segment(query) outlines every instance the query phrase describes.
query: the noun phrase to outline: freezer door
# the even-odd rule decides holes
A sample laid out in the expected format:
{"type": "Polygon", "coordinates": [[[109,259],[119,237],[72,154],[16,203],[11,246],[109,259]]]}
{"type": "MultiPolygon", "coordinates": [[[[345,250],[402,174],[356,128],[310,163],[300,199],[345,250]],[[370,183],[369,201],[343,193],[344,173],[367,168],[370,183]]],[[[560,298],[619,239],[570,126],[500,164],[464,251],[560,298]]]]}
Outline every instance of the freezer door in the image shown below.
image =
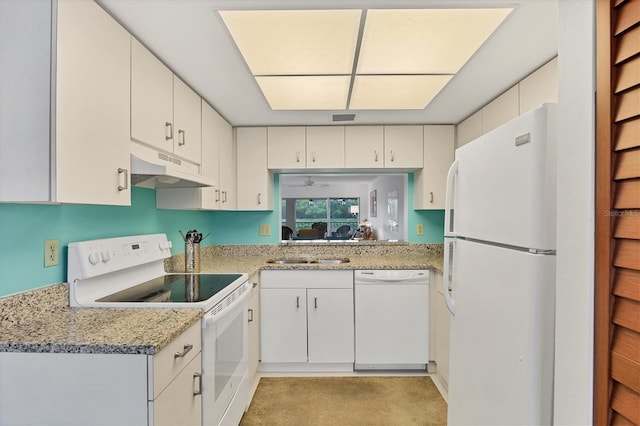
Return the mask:
{"type": "Polygon", "coordinates": [[[554,334],[554,294],[555,256],[538,255],[458,239],[455,244],[452,278],[452,296],[455,301],[455,316],[451,316],[450,369],[448,396],[448,425],[522,425],[545,425],[551,423],[554,334]]]}
{"type": "Polygon", "coordinates": [[[456,150],[455,177],[447,190],[453,192],[453,218],[451,228],[444,231],[449,235],[456,235],[479,240],[495,242],[514,246],[546,250],[555,249],[556,177],[555,147],[556,143],[555,126],[555,104],[547,104],[522,116],[456,150]]]}

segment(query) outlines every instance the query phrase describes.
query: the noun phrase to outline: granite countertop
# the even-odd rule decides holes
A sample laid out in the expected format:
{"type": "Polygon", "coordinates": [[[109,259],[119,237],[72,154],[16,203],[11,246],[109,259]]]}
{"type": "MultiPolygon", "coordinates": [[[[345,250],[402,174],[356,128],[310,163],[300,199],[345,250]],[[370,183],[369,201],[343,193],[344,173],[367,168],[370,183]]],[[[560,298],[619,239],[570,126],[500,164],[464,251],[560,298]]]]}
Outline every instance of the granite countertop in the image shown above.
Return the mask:
{"type": "Polygon", "coordinates": [[[158,352],[169,343],[202,317],[203,313],[201,309],[146,309],[74,308],[68,307],[68,289],[66,284],[55,285],[0,299],[0,352],[22,352],[140,354],[152,355],[158,352]]]}
{"type": "MultiPolygon", "coordinates": [[[[73,308],[68,306],[68,287],[65,282],[0,299],[0,352],[79,353],[139,354],[154,355],[202,317],[203,313],[201,309],[87,308],[73,308]]],[[[307,270],[328,269],[433,269],[442,272],[442,245],[428,245],[420,246],[401,244],[342,246],[324,245],[314,247],[307,245],[293,246],[205,246],[201,253],[201,272],[218,273],[246,273],[250,276],[266,269],[303,269],[307,270]],[[336,264],[268,264],[268,259],[287,258],[304,258],[331,259],[350,258],[350,263],[336,264]]],[[[165,269],[169,272],[184,272],[184,254],[173,256],[165,261],[165,269]]]]}

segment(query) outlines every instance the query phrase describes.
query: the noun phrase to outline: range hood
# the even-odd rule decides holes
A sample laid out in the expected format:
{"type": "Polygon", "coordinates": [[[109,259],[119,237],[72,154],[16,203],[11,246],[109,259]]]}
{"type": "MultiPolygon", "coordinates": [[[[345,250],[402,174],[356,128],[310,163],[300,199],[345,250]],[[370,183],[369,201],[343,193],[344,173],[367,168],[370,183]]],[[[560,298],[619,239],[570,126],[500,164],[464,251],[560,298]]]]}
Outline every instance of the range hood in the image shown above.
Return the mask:
{"type": "Polygon", "coordinates": [[[131,185],[149,188],[194,188],[215,186],[215,180],[210,178],[199,175],[199,167],[198,165],[158,151],[148,147],[132,142],[131,147],[131,185]]]}

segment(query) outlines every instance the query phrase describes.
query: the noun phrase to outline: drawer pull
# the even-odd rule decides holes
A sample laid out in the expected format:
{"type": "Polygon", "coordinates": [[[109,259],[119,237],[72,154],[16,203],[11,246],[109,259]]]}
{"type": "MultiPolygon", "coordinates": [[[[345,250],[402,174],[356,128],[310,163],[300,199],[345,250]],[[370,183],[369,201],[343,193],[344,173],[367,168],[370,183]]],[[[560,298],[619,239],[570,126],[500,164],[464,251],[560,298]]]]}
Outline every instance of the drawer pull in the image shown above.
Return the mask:
{"type": "Polygon", "coordinates": [[[197,389],[194,385],[194,389],[193,394],[195,396],[202,395],[202,377],[201,373],[197,372],[195,372],[193,376],[194,380],[194,384],[195,383],[196,378],[198,381],[197,389]]]}
{"type": "Polygon", "coordinates": [[[191,344],[185,344],[182,352],[177,352],[174,354],[174,358],[182,358],[193,349],[193,345],[191,344]]]}

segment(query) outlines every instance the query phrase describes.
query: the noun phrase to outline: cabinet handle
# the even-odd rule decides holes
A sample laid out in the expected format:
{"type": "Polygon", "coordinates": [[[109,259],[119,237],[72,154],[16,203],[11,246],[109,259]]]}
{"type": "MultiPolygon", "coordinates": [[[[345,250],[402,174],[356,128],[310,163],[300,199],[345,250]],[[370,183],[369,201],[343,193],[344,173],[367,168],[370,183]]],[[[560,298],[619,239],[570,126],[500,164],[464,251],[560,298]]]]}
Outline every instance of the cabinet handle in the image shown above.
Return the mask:
{"type": "Polygon", "coordinates": [[[299,305],[300,298],[298,295],[296,298],[296,308],[300,308],[300,303],[299,305]]]}
{"type": "Polygon", "coordinates": [[[391,157],[390,161],[393,162],[394,160],[394,151],[392,150],[390,151],[391,157]]]}
{"type": "Polygon", "coordinates": [[[248,322],[252,322],[254,321],[253,310],[254,309],[248,309],[249,319],[248,317],[248,322]]]}
{"type": "Polygon", "coordinates": [[[200,372],[195,372],[193,376],[194,382],[194,386],[193,395],[195,396],[202,395],[202,376],[200,372]],[[198,384],[196,388],[195,383],[195,382],[197,378],[198,384]]]}
{"type": "Polygon", "coordinates": [[[255,282],[253,283],[252,284],[252,288],[255,288],[259,285],[257,284],[259,283],[255,282]]]}
{"type": "Polygon", "coordinates": [[[433,192],[430,192],[430,203],[433,203],[434,199],[434,197],[433,192]]]}
{"type": "Polygon", "coordinates": [[[315,164],[316,160],[316,154],[314,150],[312,153],[312,162],[314,162],[315,164]]]}
{"type": "Polygon", "coordinates": [[[118,191],[123,191],[129,189],[128,170],[129,169],[122,168],[118,168],[117,170],[118,174],[123,174],[124,176],[124,186],[120,186],[120,185],[117,187],[118,191]]]}
{"type": "Polygon", "coordinates": [[[186,144],[185,131],[181,129],[179,129],[178,132],[178,144],[179,146],[183,146],[186,144]]]}
{"type": "Polygon", "coordinates": [[[378,154],[377,150],[374,150],[374,161],[377,162],[378,160],[378,154]]]}
{"type": "Polygon", "coordinates": [[[298,151],[296,151],[296,162],[299,163],[300,161],[300,152],[298,151]]]}
{"type": "Polygon", "coordinates": [[[177,358],[182,358],[189,352],[193,349],[193,345],[191,344],[184,344],[183,351],[174,353],[174,359],[177,358]]]}
{"type": "Polygon", "coordinates": [[[173,139],[173,126],[171,122],[165,122],[166,130],[168,130],[168,135],[167,133],[165,137],[167,141],[173,139]]]}
{"type": "Polygon", "coordinates": [[[223,203],[227,202],[227,191],[222,191],[222,201],[223,203]]]}
{"type": "Polygon", "coordinates": [[[215,202],[220,202],[220,191],[221,190],[217,189],[215,191],[215,202]]]}
{"type": "Polygon", "coordinates": [[[257,204],[260,205],[261,205],[261,193],[258,193],[257,196],[257,204]]]}
{"type": "Polygon", "coordinates": [[[314,297],[314,309],[317,309],[318,307],[317,301],[317,297],[314,297]]]}

